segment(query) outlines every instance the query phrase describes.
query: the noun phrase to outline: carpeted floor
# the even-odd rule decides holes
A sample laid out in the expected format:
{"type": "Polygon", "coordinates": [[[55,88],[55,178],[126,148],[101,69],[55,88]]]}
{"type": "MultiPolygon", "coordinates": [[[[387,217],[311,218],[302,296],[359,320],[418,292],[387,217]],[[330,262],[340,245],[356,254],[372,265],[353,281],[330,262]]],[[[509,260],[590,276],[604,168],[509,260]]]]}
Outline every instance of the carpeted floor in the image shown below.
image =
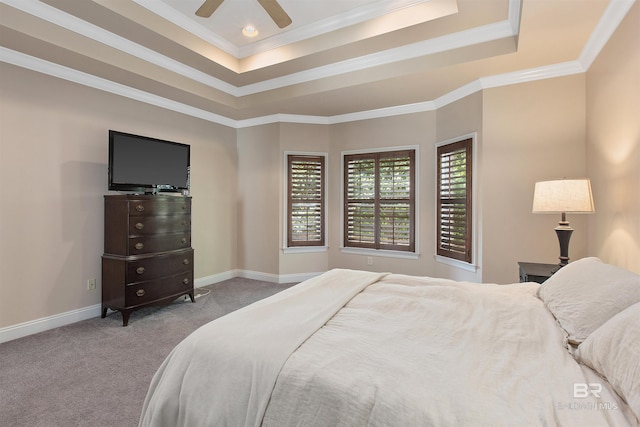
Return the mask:
{"type": "Polygon", "coordinates": [[[122,327],[121,313],[110,312],[105,319],[95,318],[9,342],[0,345],[0,426],[13,427],[101,426],[118,427],[136,426],[148,386],[156,370],[173,347],[198,327],[216,318],[287,288],[293,284],[276,284],[240,278],[235,278],[203,288],[212,290],[209,294],[196,299],[196,304],[181,299],[168,306],[147,308],[132,313],[127,327],[122,327]]]}

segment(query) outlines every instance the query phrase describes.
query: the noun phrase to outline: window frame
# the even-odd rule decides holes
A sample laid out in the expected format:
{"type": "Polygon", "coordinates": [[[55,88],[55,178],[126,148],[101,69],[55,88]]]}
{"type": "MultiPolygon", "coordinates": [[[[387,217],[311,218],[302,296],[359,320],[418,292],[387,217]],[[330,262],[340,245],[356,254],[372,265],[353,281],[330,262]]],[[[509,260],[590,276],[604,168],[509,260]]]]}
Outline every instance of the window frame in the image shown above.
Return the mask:
{"type": "Polygon", "coordinates": [[[477,193],[476,189],[477,151],[476,134],[472,133],[459,137],[437,143],[435,147],[435,219],[436,233],[435,248],[436,252],[435,257],[437,261],[443,263],[469,271],[475,272],[478,268],[475,264],[477,256],[477,226],[476,215],[477,193]],[[465,255],[461,256],[441,249],[440,244],[441,213],[440,178],[441,159],[440,154],[444,147],[448,147],[448,152],[456,151],[455,147],[463,145],[468,145],[466,148],[467,154],[471,160],[468,164],[468,169],[465,177],[467,182],[466,201],[466,212],[471,212],[467,216],[467,230],[465,255]]]}
{"type": "Polygon", "coordinates": [[[328,250],[327,240],[328,236],[327,229],[327,219],[328,215],[327,208],[327,183],[328,175],[327,171],[328,163],[328,153],[320,152],[284,151],[284,208],[283,241],[283,253],[310,252],[320,252],[328,250]],[[290,240],[292,219],[291,214],[290,175],[290,163],[289,159],[293,157],[305,157],[321,159],[322,167],[322,189],[321,212],[321,240],[317,242],[313,241],[299,241],[292,245],[290,240]]]}
{"type": "MultiPolygon", "coordinates": [[[[345,151],[341,153],[342,185],[341,199],[342,204],[341,215],[342,222],[341,251],[347,253],[373,255],[400,258],[409,258],[414,259],[418,258],[419,214],[419,146],[400,146],[376,149],[345,151]],[[410,243],[406,246],[380,243],[379,234],[379,224],[377,221],[375,227],[376,242],[369,244],[353,244],[348,240],[348,194],[347,181],[348,177],[347,162],[350,157],[372,158],[370,157],[383,158],[386,153],[391,155],[410,151],[413,167],[411,174],[412,185],[410,190],[412,203],[410,207],[410,230],[409,235],[410,243]]],[[[376,221],[379,217],[378,208],[376,208],[376,221]]],[[[373,198],[379,200],[379,192],[373,198]]],[[[379,182],[379,171],[375,182],[379,182]]],[[[375,191],[379,190],[378,183],[375,191]]]]}

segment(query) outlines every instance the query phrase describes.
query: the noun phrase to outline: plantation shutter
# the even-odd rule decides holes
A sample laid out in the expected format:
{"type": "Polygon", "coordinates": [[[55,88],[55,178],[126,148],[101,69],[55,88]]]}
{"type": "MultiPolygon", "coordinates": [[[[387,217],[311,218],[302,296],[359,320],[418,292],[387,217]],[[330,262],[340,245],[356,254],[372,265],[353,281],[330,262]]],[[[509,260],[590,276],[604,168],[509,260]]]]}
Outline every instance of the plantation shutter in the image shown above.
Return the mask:
{"type": "Polygon", "coordinates": [[[415,251],[414,228],[415,199],[414,194],[415,168],[415,150],[405,150],[405,151],[358,154],[345,156],[345,247],[355,247],[407,251],[415,251]]]}
{"type": "Polygon", "coordinates": [[[472,232],[472,202],[471,197],[472,193],[471,180],[472,175],[471,138],[438,147],[437,152],[438,161],[437,182],[438,189],[437,193],[437,222],[438,226],[437,235],[438,243],[437,254],[443,256],[467,262],[472,262],[471,240],[472,232]]]}
{"type": "Polygon", "coordinates": [[[324,183],[325,156],[288,155],[288,240],[287,245],[291,247],[298,246],[324,246],[325,242],[324,217],[324,200],[325,196],[324,183]]]}

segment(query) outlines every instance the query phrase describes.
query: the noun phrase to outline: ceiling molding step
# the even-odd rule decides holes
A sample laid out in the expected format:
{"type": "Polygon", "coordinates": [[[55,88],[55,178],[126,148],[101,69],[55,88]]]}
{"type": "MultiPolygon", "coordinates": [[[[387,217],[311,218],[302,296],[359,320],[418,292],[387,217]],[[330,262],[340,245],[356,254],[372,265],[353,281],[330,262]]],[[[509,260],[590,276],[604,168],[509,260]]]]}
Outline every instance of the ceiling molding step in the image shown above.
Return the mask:
{"type": "Polygon", "coordinates": [[[293,114],[276,114],[272,115],[240,120],[236,121],[235,126],[237,128],[244,128],[262,125],[278,123],[288,123],[311,124],[322,124],[324,125],[331,124],[330,118],[321,116],[297,115],[293,114]]]}
{"type": "Polygon", "coordinates": [[[349,12],[334,17],[326,18],[315,23],[304,27],[293,29],[285,33],[279,35],[273,36],[248,46],[238,48],[238,58],[240,59],[305,40],[347,27],[397,11],[401,9],[428,2],[432,0],[405,0],[399,3],[397,2],[380,2],[373,4],[361,6],[349,12]]]}
{"type": "Polygon", "coordinates": [[[96,41],[129,54],[235,97],[245,96],[347,73],[445,51],[479,44],[515,35],[510,21],[503,21],[415,43],[362,56],[248,85],[237,87],[172,59],[53,7],[41,2],[27,2],[20,0],[2,0],[2,2],[22,11],[96,41]]]}
{"type": "Polygon", "coordinates": [[[345,114],[333,116],[329,118],[329,124],[336,124],[364,120],[396,116],[437,110],[437,107],[433,101],[427,101],[416,103],[389,107],[366,111],[345,114]]]}
{"type": "Polygon", "coordinates": [[[67,67],[57,64],[0,46],[0,61],[82,85],[100,90],[159,107],[230,127],[236,127],[236,121],[220,115],[143,91],[67,67]]]}
{"type": "Polygon", "coordinates": [[[521,17],[521,12],[522,0],[509,0],[508,13],[508,21],[510,22],[512,29],[513,34],[519,34],[521,17]]]}
{"type": "Polygon", "coordinates": [[[452,103],[471,95],[482,90],[482,85],[479,80],[475,80],[448,93],[438,98],[434,101],[436,108],[441,108],[452,103]]]}
{"type": "Polygon", "coordinates": [[[217,78],[188,66],[120,36],[69,14],[44,3],[19,0],[0,0],[4,3],[16,9],[34,16],[98,42],[134,56],[155,65],[233,96],[238,96],[238,88],[217,78]]]}
{"type": "Polygon", "coordinates": [[[405,8],[417,5],[432,0],[404,0],[400,2],[379,2],[378,4],[361,6],[339,17],[326,18],[304,28],[293,29],[280,35],[273,36],[244,47],[239,47],[216,34],[183,14],[166,3],[155,0],[133,0],[134,2],[159,16],[210,43],[227,53],[239,59],[297,42],[356,24],[405,8]]]}
{"type": "Polygon", "coordinates": [[[288,114],[278,114],[241,120],[236,120],[136,89],[38,58],[0,46],[0,61],[63,79],[69,81],[153,105],[233,128],[242,128],[279,122],[311,124],[334,124],[429,111],[437,109],[484,89],[511,85],[587,72],[578,61],[573,61],[493,76],[486,77],[473,81],[434,100],[332,116],[315,116],[288,114]]]}
{"type": "MultiPolygon", "coordinates": [[[[229,54],[233,56],[237,59],[240,53],[238,47],[191,19],[185,16],[172,7],[162,1],[152,0],[132,0],[137,4],[189,32],[229,54]]],[[[238,72],[239,68],[237,67],[231,71],[238,72]]]]}
{"type": "Polygon", "coordinates": [[[626,15],[631,7],[635,2],[635,0],[611,0],[602,16],[588,40],[578,60],[582,64],[583,68],[588,69],[626,15]]]}
{"type": "Polygon", "coordinates": [[[483,77],[479,79],[481,89],[485,89],[523,83],[552,78],[583,73],[587,71],[578,60],[561,63],[508,73],[493,76],[483,77]]]}
{"type": "Polygon", "coordinates": [[[410,44],[400,47],[369,54],[287,75],[239,87],[238,91],[241,96],[246,96],[293,85],[367,69],[374,67],[451,50],[475,45],[513,36],[510,24],[507,20],[435,38],[410,44]]]}

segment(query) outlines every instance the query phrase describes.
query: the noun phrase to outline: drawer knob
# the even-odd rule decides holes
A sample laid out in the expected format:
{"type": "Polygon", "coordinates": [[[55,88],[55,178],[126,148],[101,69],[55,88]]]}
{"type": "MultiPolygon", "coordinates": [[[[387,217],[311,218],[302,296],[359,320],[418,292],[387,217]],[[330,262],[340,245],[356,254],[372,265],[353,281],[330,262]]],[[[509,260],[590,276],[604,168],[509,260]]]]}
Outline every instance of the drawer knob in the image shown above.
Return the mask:
{"type": "Polygon", "coordinates": [[[186,244],[187,242],[187,238],[182,238],[181,240],[182,244],[186,244]]]}
{"type": "Polygon", "coordinates": [[[141,297],[145,295],[145,291],[142,289],[140,289],[136,291],[136,295],[139,297],[141,297]]]}
{"type": "Polygon", "coordinates": [[[140,250],[144,248],[144,244],[140,242],[139,242],[135,244],[135,249],[136,249],[140,250]]]}
{"type": "Polygon", "coordinates": [[[183,262],[184,265],[188,265],[190,263],[189,259],[184,259],[183,262]]]}
{"type": "Polygon", "coordinates": [[[135,224],[135,228],[139,230],[142,230],[144,228],[144,224],[140,222],[139,222],[135,224]]]}
{"type": "Polygon", "coordinates": [[[144,273],[145,272],[145,268],[143,267],[138,267],[136,270],[137,274],[141,274],[140,275],[144,273]]]}
{"type": "Polygon", "coordinates": [[[137,205],[135,209],[139,212],[145,211],[143,210],[145,209],[143,205],[139,204],[140,205],[137,205]]]}
{"type": "Polygon", "coordinates": [[[191,282],[190,281],[189,278],[184,278],[183,281],[184,284],[187,285],[191,282]]]}
{"type": "Polygon", "coordinates": [[[182,209],[185,210],[186,210],[186,205],[182,205],[182,209]]]}

